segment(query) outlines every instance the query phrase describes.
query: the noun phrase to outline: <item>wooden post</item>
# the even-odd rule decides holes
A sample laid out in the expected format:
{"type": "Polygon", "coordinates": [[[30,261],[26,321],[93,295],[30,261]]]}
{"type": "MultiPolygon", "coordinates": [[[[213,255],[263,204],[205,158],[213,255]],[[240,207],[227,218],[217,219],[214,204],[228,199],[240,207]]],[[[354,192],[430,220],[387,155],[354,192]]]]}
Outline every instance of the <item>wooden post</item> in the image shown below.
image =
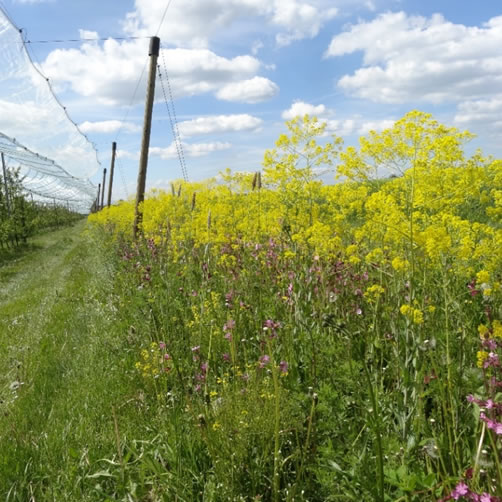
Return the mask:
{"type": "Polygon", "coordinates": [[[101,188],[101,184],[98,184],[98,192],[96,202],[96,211],[97,213],[100,209],[100,198],[101,188]]]}
{"type": "Polygon", "coordinates": [[[100,206],[102,210],[104,207],[104,200],[105,186],[107,169],[105,168],[104,167],[103,174],[103,179],[101,187],[101,202],[100,206]]]}
{"type": "Polygon", "coordinates": [[[112,142],[112,155],[110,171],[109,180],[108,195],[107,206],[110,207],[111,203],[112,192],[113,182],[114,170],[116,151],[116,146],[117,146],[116,142],[112,142]]]}
{"type": "Polygon", "coordinates": [[[141,153],[140,158],[137,187],[133,233],[135,240],[138,236],[138,232],[142,219],[142,213],[139,207],[144,200],[144,196],[146,180],[146,176],[151,128],[152,114],[155,90],[155,84],[157,65],[157,60],[159,55],[160,41],[159,37],[152,37],[150,41],[149,54],[150,58],[150,65],[148,79],[144,119],[141,153]]]}
{"type": "Polygon", "coordinates": [[[11,215],[10,204],[8,185],[6,166],[5,161],[4,154],[5,153],[1,152],[1,158],[3,173],[3,177],[5,190],[5,194],[7,211],[9,216],[11,215]]]}

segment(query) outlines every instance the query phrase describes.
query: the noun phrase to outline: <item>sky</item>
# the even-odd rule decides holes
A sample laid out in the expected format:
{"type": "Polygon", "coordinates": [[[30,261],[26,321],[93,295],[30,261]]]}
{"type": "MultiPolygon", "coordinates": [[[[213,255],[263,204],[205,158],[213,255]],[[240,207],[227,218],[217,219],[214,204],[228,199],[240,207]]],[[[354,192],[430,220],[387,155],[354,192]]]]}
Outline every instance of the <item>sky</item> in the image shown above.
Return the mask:
{"type": "Polygon", "coordinates": [[[264,153],[286,129],[283,122],[306,112],[327,122],[329,132],[342,137],[346,145],[356,145],[359,137],[372,129],[382,130],[414,108],[431,113],[439,121],[477,134],[470,147],[502,159],[502,5],[499,0],[476,2],[445,0],[170,0],[0,0],[15,24],[22,29],[30,55],[47,78],[72,119],[97,147],[102,167],[92,166],[91,182],[100,184],[103,166],[109,168],[112,142],[119,144],[114,199],[130,196],[135,193],[144,110],[149,38],[157,33],[161,40],[160,70],[163,76],[157,79],[147,180],[147,188],[168,188],[170,182],[183,177],[164,95],[171,91],[188,179],[195,181],[210,178],[229,167],[235,171],[259,171],[264,153]]]}

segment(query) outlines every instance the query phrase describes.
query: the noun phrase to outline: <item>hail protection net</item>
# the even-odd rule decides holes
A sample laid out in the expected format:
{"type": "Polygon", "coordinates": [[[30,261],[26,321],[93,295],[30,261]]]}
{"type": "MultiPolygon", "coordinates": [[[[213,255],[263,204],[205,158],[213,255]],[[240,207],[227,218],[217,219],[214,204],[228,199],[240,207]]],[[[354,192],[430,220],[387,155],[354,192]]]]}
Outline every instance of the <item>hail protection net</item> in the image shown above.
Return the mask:
{"type": "Polygon", "coordinates": [[[96,196],[96,188],[88,179],[99,167],[96,150],[93,145],[78,129],[68,116],[65,109],[56,99],[47,80],[33,64],[27,52],[20,32],[0,8],[0,150],[3,154],[8,168],[18,169],[22,178],[23,187],[35,197],[41,200],[59,201],[80,212],[88,212],[96,196]]]}

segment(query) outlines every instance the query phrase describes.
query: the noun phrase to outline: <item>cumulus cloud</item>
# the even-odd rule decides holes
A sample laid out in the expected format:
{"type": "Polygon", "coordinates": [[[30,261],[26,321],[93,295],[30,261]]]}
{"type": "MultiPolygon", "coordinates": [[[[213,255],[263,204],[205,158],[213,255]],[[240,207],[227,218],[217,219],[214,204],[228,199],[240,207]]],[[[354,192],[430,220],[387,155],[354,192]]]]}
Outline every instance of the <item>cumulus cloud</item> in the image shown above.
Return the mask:
{"type": "Polygon", "coordinates": [[[463,128],[488,129],[488,133],[499,135],[502,130],[502,94],[498,94],[492,98],[479,100],[466,101],[459,104],[457,108],[457,112],[454,118],[456,125],[463,128]]]}
{"type": "Polygon", "coordinates": [[[395,120],[387,119],[380,120],[368,121],[363,121],[359,126],[357,130],[358,134],[362,135],[366,135],[371,131],[375,131],[379,132],[385,129],[391,128],[394,126],[395,120]]]}
{"type": "Polygon", "coordinates": [[[502,16],[493,18],[480,27],[451,23],[438,14],[428,18],[420,16],[410,16],[403,12],[382,14],[370,22],[361,22],[350,27],[347,31],[333,37],[325,56],[330,57],[341,56],[359,51],[363,51],[363,66],[350,75],[343,76],[338,83],[339,87],[356,96],[377,102],[390,103],[402,103],[414,100],[420,100],[436,103],[480,99],[497,92],[502,84],[502,57],[500,53],[502,42],[502,16]]]}
{"type": "Polygon", "coordinates": [[[333,7],[322,11],[315,6],[311,4],[294,0],[275,0],[275,4],[276,8],[272,17],[272,22],[281,27],[287,28],[287,32],[281,32],[276,35],[276,41],[279,46],[285,46],[296,40],[300,40],[307,37],[314,38],[319,32],[324,22],[329,20],[336,16],[338,9],[333,7]]]}
{"type": "MultiPolygon", "coordinates": [[[[177,45],[188,47],[207,47],[211,38],[218,35],[223,28],[228,28],[239,22],[254,23],[257,30],[262,29],[263,23],[281,30],[278,42],[283,45],[307,37],[313,37],[317,35],[325,22],[337,15],[337,9],[332,6],[330,0],[185,0],[181,2],[174,2],[170,7],[159,34],[161,38],[177,45]]],[[[131,34],[148,36],[157,32],[165,7],[165,0],[135,0],[135,10],[128,14],[123,24],[125,31],[131,34]]]]}
{"type": "Polygon", "coordinates": [[[325,134],[335,134],[341,137],[346,137],[354,134],[365,135],[372,130],[379,131],[393,126],[395,120],[391,119],[385,119],[369,120],[358,115],[354,115],[337,118],[335,110],[327,107],[323,104],[315,105],[302,101],[298,100],[293,102],[290,108],[282,112],[282,119],[289,120],[297,116],[302,117],[307,114],[310,116],[316,116],[320,122],[326,122],[325,134]]]}
{"type": "Polygon", "coordinates": [[[302,117],[307,114],[311,116],[323,116],[327,111],[326,106],[322,104],[317,105],[313,105],[302,101],[295,101],[288,110],[283,111],[282,115],[281,115],[283,119],[288,120],[292,119],[297,116],[301,116],[302,117]]]}
{"type": "MultiPolygon", "coordinates": [[[[144,67],[148,41],[142,40],[120,43],[114,40],[107,40],[101,45],[92,42],[84,43],[80,49],[58,49],[50,53],[43,65],[45,73],[58,83],[66,83],[78,94],[96,99],[103,104],[113,105],[129,103],[139,77],[144,67]]],[[[165,60],[168,68],[171,87],[175,98],[183,96],[214,92],[231,82],[240,82],[258,72],[261,65],[258,59],[248,55],[237,56],[233,58],[222,57],[207,49],[187,49],[177,48],[163,50],[161,60],[165,60]]],[[[142,83],[136,94],[136,103],[143,102],[146,81],[144,77],[142,83]]],[[[254,82],[256,96],[265,95],[264,84],[262,89],[254,82]]],[[[270,81],[269,87],[275,85],[270,81]]]]}
{"type": "Polygon", "coordinates": [[[255,76],[251,79],[243,80],[237,82],[224,85],[216,94],[219,99],[232,102],[257,103],[271,98],[279,92],[279,87],[273,82],[267,78],[255,76]]]}
{"type": "Polygon", "coordinates": [[[201,117],[191,120],[179,123],[180,134],[185,137],[208,134],[244,131],[254,131],[258,130],[262,123],[262,119],[246,114],[235,114],[231,115],[217,115],[201,117]]]}
{"type": "MultiPolygon", "coordinates": [[[[200,143],[187,143],[183,142],[182,145],[184,155],[190,157],[201,157],[217,151],[226,150],[232,147],[231,143],[222,142],[200,143]]],[[[150,147],[150,154],[158,156],[162,159],[169,159],[178,157],[176,145],[173,141],[167,148],[157,147],[150,147]]]]}
{"type": "Polygon", "coordinates": [[[79,125],[80,130],[85,133],[111,133],[116,132],[119,130],[130,132],[137,132],[141,130],[141,127],[135,124],[129,122],[125,122],[117,120],[108,120],[104,121],[100,121],[94,122],[85,121],[79,125]]]}

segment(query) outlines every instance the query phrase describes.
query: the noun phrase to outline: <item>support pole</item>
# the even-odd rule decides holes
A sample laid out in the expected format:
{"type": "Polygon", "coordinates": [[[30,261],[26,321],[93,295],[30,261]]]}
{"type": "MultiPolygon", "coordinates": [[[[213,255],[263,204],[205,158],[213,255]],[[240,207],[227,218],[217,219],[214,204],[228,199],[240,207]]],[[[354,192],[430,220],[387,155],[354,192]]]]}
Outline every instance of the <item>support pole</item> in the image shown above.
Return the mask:
{"type": "Polygon", "coordinates": [[[117,146],[116,142],[112,142],[112,155],[110,171],[109,180],[108,195],[107,206],[110,207],[111,203],[112,192],[113,182],[114,170],[116,151],[116,146],[117,146]]]}
{"type": "Polygon", "coordinates": [[[9,216],[11,215],[10,204],[8,185],[6,166],[5,161],[4,154],[5,153],[1,152],[1,158],[3,173],[3,177],[5,190],[5,194],[7,211],[9,216]]]}
{"type": "Polygon", "coordinates": [[[100,209],[100,200],[101,188],[101,184],[98,184],[98,192],[96,202],[96,211],[97,213],[100,209]]]}
{"type": "Polygon", "coordinates": [[[142,213],[139,206],[144,200],[144,196],[146,180],[146,176],[150,139],[152,114],[155,90],[155,84],[157,65],[157,60],[159,55],[160,41],[159,37],[152,37],[150,41],[149,53],[150,61],[147,89],[144,119],[142,142],[137,187],[133,233],[135,240],[138,236],[139,227],[142,221],[142,213]]]}
{"type": "Polygon", "coordinates": [[[101,187],[101,199],[100,208],[103,209],[104,207],[104,200],[105,186],[107,169],[105,168],[104,167],[103,174],[103,179],[101,187]]]}

